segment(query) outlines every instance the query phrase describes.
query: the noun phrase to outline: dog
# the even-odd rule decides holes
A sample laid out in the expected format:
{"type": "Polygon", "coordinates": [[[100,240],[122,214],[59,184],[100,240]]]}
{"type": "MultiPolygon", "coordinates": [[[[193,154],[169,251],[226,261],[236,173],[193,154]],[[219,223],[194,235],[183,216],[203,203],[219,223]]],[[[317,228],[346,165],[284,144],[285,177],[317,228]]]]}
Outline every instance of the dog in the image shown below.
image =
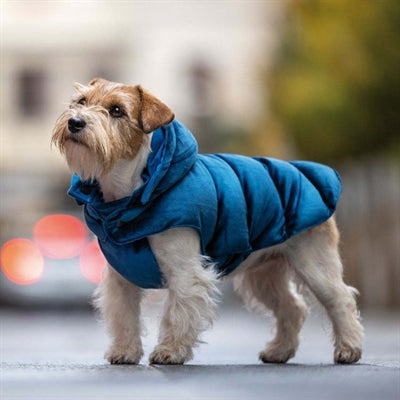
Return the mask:
{"type": "Polygon", "coordinates": [[[333,215],[340,189],[340,181],[335,172],[328,167],[306,162],[290,163],[273,159],[226,155],[198,155],[196,142],[187,129],[175,119],[174,111],[139,85],[131,86],[96,78],[87,85],[75,84],[76,90],[69,108],[57,119],[51,142],[58,147],[74,175],[69,193],[84,207],[86,223],[98,238],[100,246],[109,263],[105,279],[95,292],[95,303],[103,317],[113,342],[105,356],[111,364],[138,364],[143,356],[140,309],[145,288],[168,288],[168,295],[160,326],[159,341],[149,358],[149,364],[183,364],[193,358],[193,348],[200,343],[199,335],[211,326],[216,316],[216,306],[219,298],[218,279],[227,276],[232,277],[235,288],[250,308],[257,306],[271,310],[276,320],[276,336],[258,356],[263,363],[284,363],[294,356],[299,344],[299,332],[309,310],[298,288],[299,282],[311,291],[326,310],[333,326],[334,348],[334,362],[346,364],[357,362],[361,357],[363,331],[355,298],[358,291],[343,282],[342,265],[338,249],[339,235],[333,215]]]}

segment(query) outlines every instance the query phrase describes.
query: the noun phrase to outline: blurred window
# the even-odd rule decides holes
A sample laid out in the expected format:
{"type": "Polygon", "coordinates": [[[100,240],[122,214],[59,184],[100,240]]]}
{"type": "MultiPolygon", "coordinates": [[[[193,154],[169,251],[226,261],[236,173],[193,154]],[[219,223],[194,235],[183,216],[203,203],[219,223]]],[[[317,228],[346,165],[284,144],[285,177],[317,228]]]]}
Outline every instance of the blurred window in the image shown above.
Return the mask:
{"type": "Polygon", "coordinates": [[[188,68],[189,87],[191,96],[189,99],[190,114],[196,118],[203,118],[215,116],[216,110],[216,98],[215,88],[217,83],[218,85],[213,67],[203,60],[194,60],[188,68]]]}
{"type": "Polygon", "coordinates": [[[22,117],[26,118],[39,117],[44,114],[46,93],[46,79],[44,71],[38,70],[27,69],[19,72],[17,78],[18,100],[18,108],[22,117]]]}

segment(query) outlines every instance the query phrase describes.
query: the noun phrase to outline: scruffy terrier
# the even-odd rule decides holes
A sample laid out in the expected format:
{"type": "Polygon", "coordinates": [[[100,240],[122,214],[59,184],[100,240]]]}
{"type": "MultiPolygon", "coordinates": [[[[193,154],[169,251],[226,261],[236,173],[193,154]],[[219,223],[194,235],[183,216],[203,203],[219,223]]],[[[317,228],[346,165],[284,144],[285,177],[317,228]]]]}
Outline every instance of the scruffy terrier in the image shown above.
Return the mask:
{"type": "Polygon", "coordinates": [[[181,364],[193,358],[193,348],[200,343],[199,335],[213,323],[218,295],[217,280],[228,275],[233,277],[235,288],[243,297],[247,305],[271,309],[276,319],[276,336],[258,356],[264,363],[283,363],[294,356],[299,344],[299,332],[307,314],[306,304],[297,290],[299,283],[308,288],[325,308],[332,322],[334,338],[334,361],[338,363],[355,363],[361,358],[363,332],[355,300],[356,289],[343,284],[342,265],[338,251],[339,236],[333,214],[341,190],[340,181],[334,170],[319,164],[307,162],[286,162],[264,157],[253,158],[226,154],[205,155],[197,154],[197,144],[190,131],[176,120],[170,108],[140,86],[130,86],[95,78],[87,85],[75,84],[76,91],[69,108],[57,119],[52,141],[61,151],[74,175],[69,193],[84,207],[86,223],[98,238],[100,246],[109,264],[106,277],[97,290],[95,303],[101,311],[113,341],[105,357],[113,364],[137,364],[142,357],[140,306],[144,288],[168,288],[168,296],[160,327],[159,342],[149,357],[150,364],[181,364]]]}

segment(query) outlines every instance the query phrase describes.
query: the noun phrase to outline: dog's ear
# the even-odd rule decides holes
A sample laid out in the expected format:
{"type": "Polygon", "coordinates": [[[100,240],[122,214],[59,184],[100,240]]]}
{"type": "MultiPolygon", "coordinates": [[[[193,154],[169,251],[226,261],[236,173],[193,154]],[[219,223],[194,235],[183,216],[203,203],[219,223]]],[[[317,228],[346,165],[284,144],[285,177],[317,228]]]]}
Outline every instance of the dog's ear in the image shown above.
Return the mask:
{"type": "Polygon", "coordinates": [[[142,131],[146,133],[150,133],[161,126],[169,124],[174,118],[174,114],[172,110],[166,105],[140,86],[136,86],[137,91],[139,96],[139,105],[138,120],[139,126],[142,131]]]}

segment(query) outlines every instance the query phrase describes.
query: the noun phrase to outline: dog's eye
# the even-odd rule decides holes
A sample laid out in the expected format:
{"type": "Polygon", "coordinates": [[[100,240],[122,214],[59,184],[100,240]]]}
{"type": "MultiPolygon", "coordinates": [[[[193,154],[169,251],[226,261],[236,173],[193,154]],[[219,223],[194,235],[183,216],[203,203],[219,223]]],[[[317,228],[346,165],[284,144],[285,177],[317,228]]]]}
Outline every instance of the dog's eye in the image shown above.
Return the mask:
{"type": "Polygon", "coordinates": [[[87,104],[86,103],[86,98],[82,97],[84,98],[81,98],[78,102],[78,104],[83,105],[87,104]]]}
{"type": "Polygon", "coordinates": [[[114,105],[110,107],[109,110],[110,115],[115,118],[119,118],[123,116],[124,115],[124,111],[123,108],[117,105],[114,105]]]}

